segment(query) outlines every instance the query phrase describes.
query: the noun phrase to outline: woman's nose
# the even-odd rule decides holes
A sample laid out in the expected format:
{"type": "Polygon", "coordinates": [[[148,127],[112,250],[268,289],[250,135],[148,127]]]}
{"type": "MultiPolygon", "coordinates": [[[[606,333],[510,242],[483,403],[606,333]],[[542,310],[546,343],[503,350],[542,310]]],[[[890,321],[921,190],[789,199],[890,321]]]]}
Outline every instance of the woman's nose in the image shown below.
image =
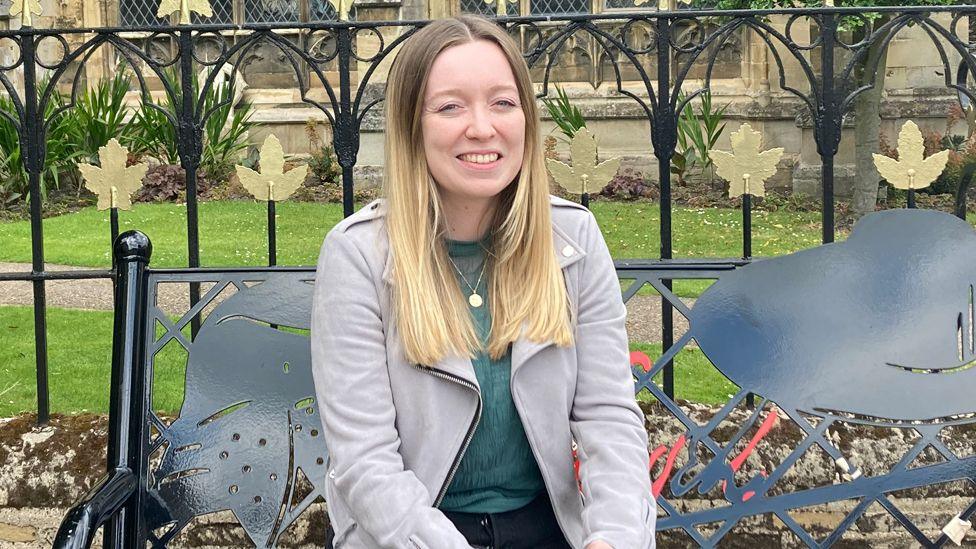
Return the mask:
{"type": "Polygon", "coordinates": [[[472,109],[471,115],[465,135],[470,139],[486,139],[494,136],[496,132],[490,112],[486,109],[472,109]]]}

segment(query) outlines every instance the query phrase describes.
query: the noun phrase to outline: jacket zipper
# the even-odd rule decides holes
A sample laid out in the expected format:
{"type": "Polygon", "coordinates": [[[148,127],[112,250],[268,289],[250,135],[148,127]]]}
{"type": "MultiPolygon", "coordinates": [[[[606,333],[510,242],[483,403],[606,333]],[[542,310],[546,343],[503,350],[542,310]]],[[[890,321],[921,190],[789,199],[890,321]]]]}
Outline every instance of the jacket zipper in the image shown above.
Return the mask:
{"type": "Polygon", "coordinates": [[[436,377],[453,382],[473,390],[478,396],[478,404],[475,416],[470,424],[463,442],[459,450],[454,459],[445,481],[440,489],[432,507],[438,507],[445,495],[447,490],[455,475],[465,452],[471,441],[479,423],[482,412],[482,401],[481,394],[476,385],[460,377],[425,365],[415,364],[417,368],[436,377]]]}

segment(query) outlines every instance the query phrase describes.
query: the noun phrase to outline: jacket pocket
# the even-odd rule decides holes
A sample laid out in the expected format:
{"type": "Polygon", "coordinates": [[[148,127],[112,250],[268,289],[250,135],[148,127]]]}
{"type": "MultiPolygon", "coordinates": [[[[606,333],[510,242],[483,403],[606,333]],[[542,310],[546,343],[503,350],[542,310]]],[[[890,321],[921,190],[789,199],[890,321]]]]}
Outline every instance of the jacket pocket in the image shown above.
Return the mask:
{"type": "Polygon", "coordinates": [[[420,540],[416,535],[412,535],[408,537],[409,542],[409,546],[413,549],[431,549],[427,545],[420,540]]]}

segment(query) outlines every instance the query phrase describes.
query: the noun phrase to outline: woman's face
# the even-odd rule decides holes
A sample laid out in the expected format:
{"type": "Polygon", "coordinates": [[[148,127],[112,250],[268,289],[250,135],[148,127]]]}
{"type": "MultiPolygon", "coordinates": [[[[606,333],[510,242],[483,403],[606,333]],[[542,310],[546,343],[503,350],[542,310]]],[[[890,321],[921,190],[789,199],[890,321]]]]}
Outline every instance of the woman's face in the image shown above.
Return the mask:
{"type": "Polygon", "coordinates": [[[422,120],[423,145],[427,164],[445,202],[457,204],[491,200],[513,181],[522,164],[525,134],[525,119],[513,73],[501,49],[493,42],[479,40],[445,49],[436,57],[429,73],[423,107],[422,120]]]}

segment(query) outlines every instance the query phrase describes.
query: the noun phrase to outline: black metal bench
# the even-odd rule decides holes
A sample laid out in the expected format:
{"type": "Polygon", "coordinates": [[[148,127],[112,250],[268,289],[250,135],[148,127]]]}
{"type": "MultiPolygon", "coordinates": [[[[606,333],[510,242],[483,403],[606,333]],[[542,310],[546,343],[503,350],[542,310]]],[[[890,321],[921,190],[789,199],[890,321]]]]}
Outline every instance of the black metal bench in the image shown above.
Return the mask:
{"type": "MultiPolygon", "coordinates": [[[[976,344],[973,291],[976,280],[976,235],[966,223],[946,214],[916,210],[885,212],[866,217],[846,242],[757,262],[617,261],[619,277],[633,282],[623,291],[627,301],[648,284],[688,320],[691,328],[672,344],[666,333],[664,355],[646,368],[635,366],[635,390],[648,391],[679,424],[685,435],[672,447],[670,463],[654,466],[662,538],[677,531],[701,546],[713,546],[749,516],[772,515],[807,546],[831,546],[876,501],[920,544],[941,547],[950,535],[928,537],[888,498],[890,492],[952,481],[966,481],[973,503],[958,510],[957,529],[976,511],[976,455],[956,455],[939,435],[944,429],[976,424],[976,344]],[[741,389],[707,421],[696,420],[653,381],[681,351],[695,342],[714,365],[741,389]],[[827,430],[839,424],[911,430],[919,435],[903,458],[886,474],[868,475],[830,439],[827,430]],[[767,472],[743,477],[735,464],[748,434],[759,445],[772,401],[796,428],[795,449],[767,472]],[[845,481],[783,494],[775,493],[774,485],[806,451],[821,447],[845,474],[845,481]],[[859,501],[825,538],[818,540],[788,513],[792,509],[851,499],[859,501]],[[671,291],[671,279],[719,279],[690,309],[671,291]],[[909,469],[908,464],[930,447],[943,456],[940,463],[909,469]],[[705,497],[718,491],[722,505],[681,506],[678,501],[705,497]],[[736,411],[748,417],[729,434],[726,424],[736,411]],[[750,392],[760,397],[754,410],[743,405],[750,392]],[[682,458],[681,445],[697,449],[682,458]],[[717,524],[707,535],[698,527],[717,524]]],[[[284,530],[319,497],[328,456],[315,403],[307,338],[314,270],[305,268],[149,270],[150,245],[144,234],[129,231],[116,241],[117,286],[107,476],[68,512],[57,535],[55,547],[88,547],[97,529],[104,525],[104,547],[165,546],[195,517],[223,510],[232,510],[254,545],[275,546],[284,530]],[[185,401],[179,417],[168,423],[151,411],[154,356],[173,340],[187,350],[185,401]],[[212,285],[200,301],[174,322],[157,303],[158,288],[171,283],[212,285]],[[205,317],[195,338],[187,333],[194,318],[205,317]]],[[[664,459],[660,446],[652,456],[664,459]]]]}

